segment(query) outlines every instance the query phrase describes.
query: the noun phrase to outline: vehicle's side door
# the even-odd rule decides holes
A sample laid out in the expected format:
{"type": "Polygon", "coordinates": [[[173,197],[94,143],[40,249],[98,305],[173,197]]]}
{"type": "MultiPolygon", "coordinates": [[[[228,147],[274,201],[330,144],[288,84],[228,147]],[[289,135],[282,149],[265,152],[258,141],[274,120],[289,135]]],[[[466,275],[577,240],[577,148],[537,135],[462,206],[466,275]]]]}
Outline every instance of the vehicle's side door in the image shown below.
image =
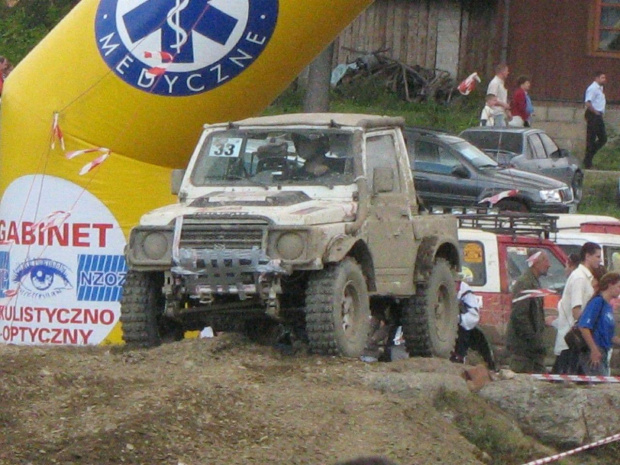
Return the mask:
{"type": "Polygon", "coordinates": [[[461,206],[475,204],[481,189],[479,185],[476,173],[463,164],[459,157],[448,147],[438,142],[422,139],[418,139],[413,142],[413,150],[409,149],[410,162],[417,192],[422,198],[427,207],[439,205],[444,206],[461,206]],[[459,169],[462,174],[456,174],[455,168],[459,169]]]}
{"type": "Polygon", "coordinates": [[[545,133],[539,133],[539,136],[545,149],[550,165],[548,169],[544,174],[551,177],[562,180],[570,185],[572,180],[571,166],[570,168],[568,158],[559,156],[560,150],[556,143],[545,133]]]}
{"type": "Polygon", "coordinates": [[[368,219],[368,241],[374,265],[378,292],[383,294],[404,295],[408,293],[413,279],[412,267],[416,250],[413,246],[415,243],[411,215],[409,196],[398,162],[399,148],[395,131],[381,131],[367,136],[365,140],[365,164],[371,198],[368,219]],[[374,185],[380,181],[374,176],[380,172],[393,174],[391,187],[374,185]]]}
{"type": "Polygon", "coordinates": [[[540,138],[538,133],[528,135],[527,140],[529,149],[532,155],[532,158],[530,162],[530,169],[527,170],[530,171],[549,176],[548,172],[552,171],[553,165],[552,160],[548,158],[542,141],[540,138]]]}

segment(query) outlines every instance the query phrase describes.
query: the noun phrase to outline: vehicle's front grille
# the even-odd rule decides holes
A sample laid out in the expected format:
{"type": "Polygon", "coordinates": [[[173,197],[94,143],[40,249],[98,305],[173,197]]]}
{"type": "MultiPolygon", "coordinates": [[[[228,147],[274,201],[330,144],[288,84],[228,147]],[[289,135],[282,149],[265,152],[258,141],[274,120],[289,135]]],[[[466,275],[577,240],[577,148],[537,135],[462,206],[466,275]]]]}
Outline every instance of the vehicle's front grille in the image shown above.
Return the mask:
{"type": "Polygon", "coordinates": [[[262,248],[264,236],[268,225],[268,221],[258,218],[248,218],[225,221],[219,221],[209,218],[204,218],[197,216],[186,216],[183,220],[180,241],[180,248],[203,249],[251,249],[255,247],[262,248]]]}

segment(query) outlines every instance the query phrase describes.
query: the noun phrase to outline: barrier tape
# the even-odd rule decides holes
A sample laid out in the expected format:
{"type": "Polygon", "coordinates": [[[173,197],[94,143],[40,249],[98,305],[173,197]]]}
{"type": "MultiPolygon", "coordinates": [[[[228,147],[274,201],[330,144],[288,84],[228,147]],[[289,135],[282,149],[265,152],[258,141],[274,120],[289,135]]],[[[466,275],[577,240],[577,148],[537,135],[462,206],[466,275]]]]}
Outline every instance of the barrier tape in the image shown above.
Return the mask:
{"type": "Polygon", "coordinates": [[[554,462],[571,455],[593,448],[620,440],[620,434],[617,434],[606,438],[587,445],[585,445],[575,449],[545,458],[532,461],[523,465],[540,465],[549,463],[554,462]]]}
{"type": "Polygon", "coordinates": [[[577,381],[595,383],[620,383],[620,377],[614,376],[597,376],[575,375],[542,374],[532,374],[531,376],[536,379],[550,381],[577,381]]]}

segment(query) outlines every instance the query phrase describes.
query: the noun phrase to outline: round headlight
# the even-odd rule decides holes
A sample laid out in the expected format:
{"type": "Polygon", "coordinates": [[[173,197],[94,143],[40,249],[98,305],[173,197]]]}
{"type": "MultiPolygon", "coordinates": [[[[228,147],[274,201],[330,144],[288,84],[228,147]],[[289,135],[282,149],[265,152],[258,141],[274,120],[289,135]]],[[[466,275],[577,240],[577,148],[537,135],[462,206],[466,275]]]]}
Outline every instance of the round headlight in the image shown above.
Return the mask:
{"type": "Polygon", "coordinates": [[[168,250],[168,242],[167,237],[163,233],[157,232],[153,232],[146,235],[143,241],[142,246],[143,251],[145,256],[149,259],[153,260],[157,260],[161,259],[165,255],[168,250]]]}
{"type": "Polygon", "coordinates": [[[300,257],[304,251],[304,239],[299,234],[293,233],[285,233],[278,238],[276,245],[277,251],[280,257],[286,260],[294,260],[300,257]]]}

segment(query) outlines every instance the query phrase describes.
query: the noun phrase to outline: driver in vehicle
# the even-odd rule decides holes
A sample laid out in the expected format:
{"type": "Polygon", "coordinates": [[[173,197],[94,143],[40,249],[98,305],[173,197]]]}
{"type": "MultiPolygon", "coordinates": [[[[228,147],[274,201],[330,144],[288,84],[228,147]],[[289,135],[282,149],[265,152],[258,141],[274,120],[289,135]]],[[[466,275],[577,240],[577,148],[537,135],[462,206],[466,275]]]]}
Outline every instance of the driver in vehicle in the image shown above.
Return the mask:
{"type": "Polygon", "coordinates": [[[311,178],[323,176],[332,172],[326,161],[326,154],[329,150],[329,140],[327,136],[315,134],[304,135],[298,134],[293,134],[292,138],[298,155],[306,161],[297,174],[303,178],[311,178]]]}

